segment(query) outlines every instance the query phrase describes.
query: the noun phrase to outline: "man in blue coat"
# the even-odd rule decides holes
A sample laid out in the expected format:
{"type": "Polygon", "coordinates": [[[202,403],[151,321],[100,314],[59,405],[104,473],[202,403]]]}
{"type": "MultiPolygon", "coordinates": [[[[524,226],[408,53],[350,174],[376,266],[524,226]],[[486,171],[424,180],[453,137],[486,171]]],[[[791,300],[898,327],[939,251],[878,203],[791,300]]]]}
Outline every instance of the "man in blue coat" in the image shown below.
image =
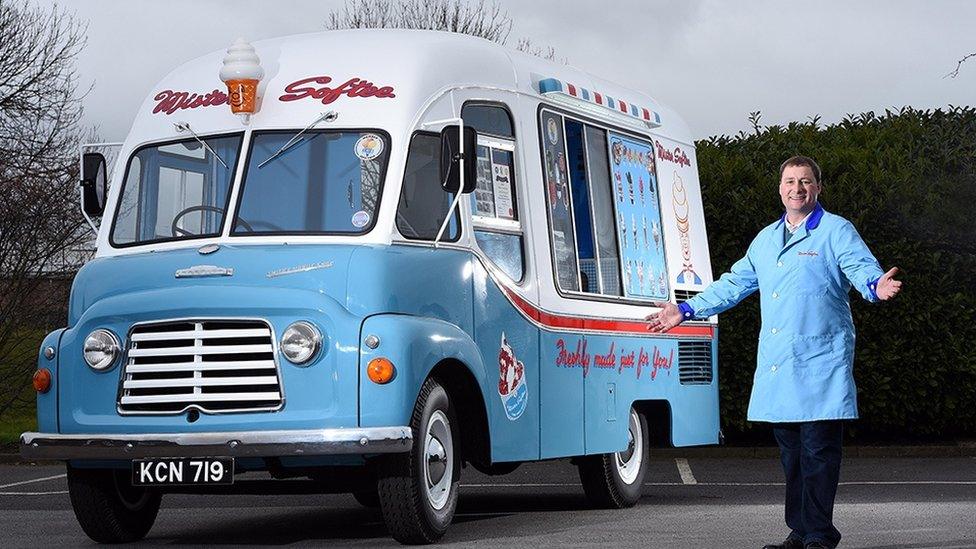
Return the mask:
{"type": "Polygon", "coordinates": [[[849,221],[825,211],[817,200],[821,190],[821,168],[809,157],[795,156],[782,163],[779,191],[786,211],[780,219],[761,230],[749,247],[745,256],[703,291],[682,304],[656,303],[661,312],[647,316],[652,331],[667,331],[687,319],[707,317],[725,311],[759,289],[762,321],[756,369],[748,413],[748,420],[772,422],[786,478],[785,519],[791,533],[782,544],[767,545],[765,549],[811,549],[836,546],[842,536],[831,521],[841,462],[842,420],[857,418],[856,389],[852,373],[855,335],[848,297],[851,286],[870,302],[891,299],[899,292],[902,283],[894,279],[897,267],[885,273],[849,221]]]}

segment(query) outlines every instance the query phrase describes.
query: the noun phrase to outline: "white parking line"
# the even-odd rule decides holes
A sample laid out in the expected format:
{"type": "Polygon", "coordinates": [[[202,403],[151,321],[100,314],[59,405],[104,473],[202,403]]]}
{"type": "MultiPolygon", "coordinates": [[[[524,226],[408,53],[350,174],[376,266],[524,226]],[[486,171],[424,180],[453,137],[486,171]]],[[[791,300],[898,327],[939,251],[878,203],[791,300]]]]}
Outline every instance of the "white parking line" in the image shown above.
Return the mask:
{"type": "Polygon", "coordinates": [[[26,496],[49,495],[55,495],[68,494],[68,491],[53,491],[49,492],[0,492],[0,496],[26,496]]]}
{"type": "MultiPolygon", "coordinates": [[[[976,486],[976,481],[850,481],[838,483],[842,486],[863,486],[936,485],[976,486]]],[[[580,487],[581,483],[493,483],[489,484],[481,483],[461,484],[464,488],[516,488],[520,487],[537,488],[580,487]]],[[[786,485],[782,482],[697,482],[693,485],[708,487],[781,487],[786,485]]],[[[646,482],[644,486],[685,486],[693,483],[683,482],[646,482]]]]}
{"type": "Polygon", "coordinates": [[[23,481],[2,485],[0,485],[0,489],[9,488],[11,487],[40,482],[57,479],[66,477],[66,474],[61,474],[52,476],[34,479],[23,481]]]}
{"type": "Polygon", "coordinates": [[[698,484],[698,482],[694,476],[687,459],[683,458],[676,458],[675,462],[683,484],[690,485],[698,484]]]}

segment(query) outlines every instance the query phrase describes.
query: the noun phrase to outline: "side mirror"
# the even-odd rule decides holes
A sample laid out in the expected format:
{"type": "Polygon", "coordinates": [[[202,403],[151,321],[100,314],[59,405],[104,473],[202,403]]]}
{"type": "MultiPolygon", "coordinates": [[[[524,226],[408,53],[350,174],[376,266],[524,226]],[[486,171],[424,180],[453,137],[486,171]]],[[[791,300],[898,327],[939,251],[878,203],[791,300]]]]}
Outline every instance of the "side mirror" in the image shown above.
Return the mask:
{"type": "Polygon", "coordinates": [[[461,142],[459,138],[459,126],[451,125],[444,128],[441,133],[440,177],[443,189],[447,192],[456,194],[460,188],[462,194],[471,193],[477,186],[477,133],[474,128],[465,126],[463,135],[464,165],[463,175],[460,168],[461,150],[461,142]],[[463,189],[460,187],[463,179],[463,189]]]}
{"type": "Polygon", "coordinates": [[[104,156],[100,153],[83,153],[82,158],[82,179],[81,183],[82,193],[82,209],[90,217],[100,217],[104,210],[107,187],[106,170],[106,162],[104,156]]]}

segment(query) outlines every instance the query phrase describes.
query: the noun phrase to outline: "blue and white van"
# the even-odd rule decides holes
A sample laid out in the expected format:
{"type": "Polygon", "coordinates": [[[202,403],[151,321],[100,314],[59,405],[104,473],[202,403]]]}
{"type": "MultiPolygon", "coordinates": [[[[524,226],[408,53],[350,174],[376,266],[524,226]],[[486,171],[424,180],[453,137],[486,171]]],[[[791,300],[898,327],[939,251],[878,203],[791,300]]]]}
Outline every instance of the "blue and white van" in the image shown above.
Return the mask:
{"type": "Polygon", "coordinates": [[[246,119],[232,113],[219,74],[223,51],[182,64],[151,89],[112,168],[97,154],[84,155],[83,208],[98,221],[97,253],[73,281],[67,326],[48,335],[41,346],[35,380],[39,429],[21,436],[24,458],[66,460],[70,498],[83,529],[96,542],[133,541],[148,534],[166,491],[229,483],[242,471],[268,471],[276,478],[308,477],[325,491],[353,492],[363,504],[380,506],[392,537],[413,544],[441,538],[454,516],[463,466],[501,475],[528,461],[572,458],[588,498],[602,507],[625,507],[639,500],[651,445],[706,445],[720,443],[716,318],[693,320],[665,334],[649,334],[644,319],[659,301],[684,301],[712,280],[694,145],[680,116],[649,97],[572,68],[463,35],[421,31],[357,30],[292,36],[253,43],[266,75],[258,87],[258,111],[246,119]]]}

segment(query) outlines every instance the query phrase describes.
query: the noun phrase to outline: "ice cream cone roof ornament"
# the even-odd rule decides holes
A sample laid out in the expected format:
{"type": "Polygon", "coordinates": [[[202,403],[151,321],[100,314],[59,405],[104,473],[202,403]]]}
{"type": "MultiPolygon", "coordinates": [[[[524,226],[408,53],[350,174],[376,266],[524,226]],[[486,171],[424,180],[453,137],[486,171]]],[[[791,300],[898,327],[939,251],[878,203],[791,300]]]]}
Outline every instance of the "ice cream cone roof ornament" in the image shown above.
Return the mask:
{"type": "Polygon", "coordinates": [[[227,55],[223,58],[223,65],[219,73],[220,79],[227,85],[230,105],[232,112],[241,116],[246,125],[249,120],[249,116],[256,111],[256,98],[258,82],[264,77],[264,71],[260,65],[260,60],[253,47],[242,38],[238,38],[227,51],[227,55]]]}

